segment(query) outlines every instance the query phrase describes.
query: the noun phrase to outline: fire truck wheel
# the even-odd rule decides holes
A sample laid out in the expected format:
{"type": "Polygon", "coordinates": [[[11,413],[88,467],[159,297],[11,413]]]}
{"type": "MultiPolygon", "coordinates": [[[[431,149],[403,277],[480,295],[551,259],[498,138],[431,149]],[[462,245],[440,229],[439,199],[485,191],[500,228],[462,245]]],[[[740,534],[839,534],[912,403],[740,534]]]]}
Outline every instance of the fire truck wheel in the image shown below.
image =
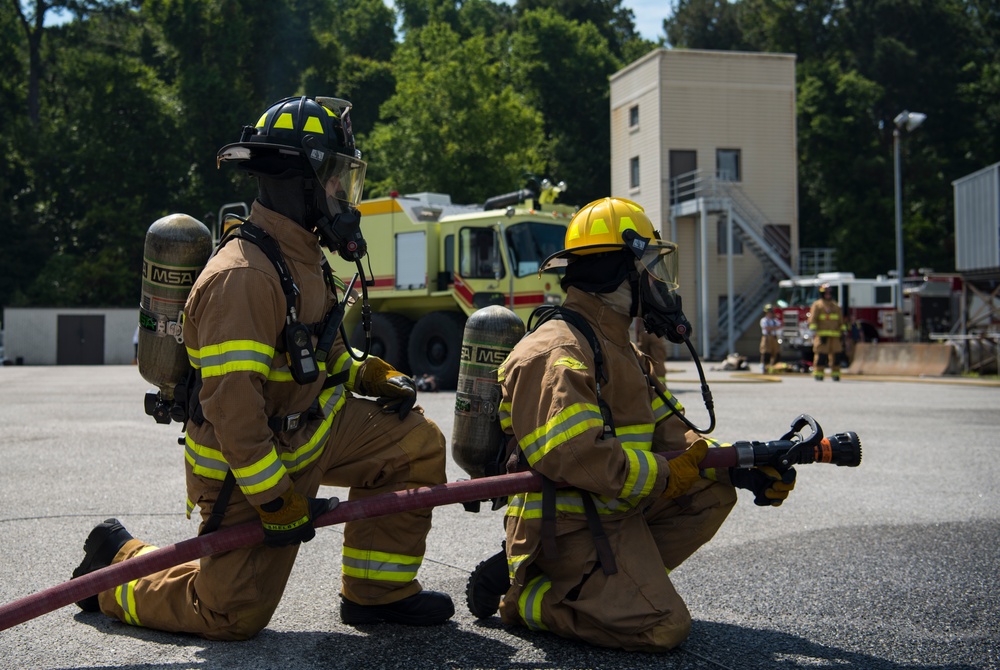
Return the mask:
{"type": "MultiPolygon", "coordinates": [[[[370,354],[378,357],[387,362],[397,369],[407,374],[411,374],[407,351],[407,342],[414,327],[411,320],[401,315],[394,313],[372,313],[372,345],[370,354]]],[[[365,342],[363,327],[359,321],[351,335],[350,345],[356,349],[363,349],[365,342]]]]}
{"type": "Polygon", "coordinates": [[[409,340],[408,353],[413,375],[429,374],[436,377],[440,390],[453,390],[457,387],[463,333],[466,318],[463,313],[447,311],[437,311],[423,316],[414,326],[409,340]]]}

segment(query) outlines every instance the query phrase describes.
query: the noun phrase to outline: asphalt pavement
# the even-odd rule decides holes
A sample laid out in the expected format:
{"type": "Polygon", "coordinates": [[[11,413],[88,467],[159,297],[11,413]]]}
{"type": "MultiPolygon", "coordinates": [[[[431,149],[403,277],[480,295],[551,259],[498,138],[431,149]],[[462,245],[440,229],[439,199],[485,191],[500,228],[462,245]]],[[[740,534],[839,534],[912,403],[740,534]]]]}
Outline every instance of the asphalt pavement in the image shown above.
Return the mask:
{"type": "MultiPolygon", "coordinates": [[[[828,434],[855,430],[863,442],[863,462],[857,469],[821,464],[800,465],[796,489],[782,508],[755,508],[747,491],[717,536],[671,575],[695,619],[690,637],[679,649],[663,654],[628,653],[502,626],[498,618],[479,622],[467,610],[463,594],[471,569],[501,547],[502,511],[467,512],[459,505],[437,507],[420,578],[425,588],[448,591],[456,601],[457,616],[445,626],[415,629],[391,625],[352,627],[339,623],[338,602],[342,527],[327,527],[302,549],[283,600],[268,628],[248,642],[225,643],[137,628],[68,606],[0,632],[0,668],[127,668],[139,670],[177,670],[187,668],[483,668],[718,669],[859,668],[875,670],[999,669],[1000,665],[1000,385],[954,379],[857,379],[818,383],[803,375],[768,376],[714,370],[707,364],[718,422],[714,437],[727,441],[777,439],[800,413],[812,415],[828,434]]],[[[178,425],[159,426],[143,413],[142,397],[149,386],[132,366],[80,367],[0,367],[0,604],[7,604],[65,581],[82,557],[82,543],[94,524],[117,516],[134,535],[163,546],[193,537],[198,526],[184,515],[183,451],[177,444],[178,425]]],[[[668,363],[669,384],[697,425],[709,423],[692,363],[668,363]]],[[[454,393],[422,393],[419,402],[451,441],[454,393]]],[[[468,476],[449,458],[450,480],[468,476]]]]}

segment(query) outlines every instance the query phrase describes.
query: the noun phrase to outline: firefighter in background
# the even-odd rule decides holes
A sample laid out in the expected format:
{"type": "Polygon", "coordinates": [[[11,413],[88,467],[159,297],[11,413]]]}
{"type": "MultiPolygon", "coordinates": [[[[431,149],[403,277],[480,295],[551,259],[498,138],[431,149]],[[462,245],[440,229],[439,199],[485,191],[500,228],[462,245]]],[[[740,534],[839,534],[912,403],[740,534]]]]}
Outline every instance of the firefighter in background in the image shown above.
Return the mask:
{"type": "Polygon", "coordinates": [[[820,297],[810,306],[809,328],[813,336],[813,373],[815,381],[823,381],[825,368],[828,362],[831,369],[831,378],[836,382],[840,381],[840,354],[844,350],[843,343],[847,327],[840,307],[834,299],[832,290],[829,284],[823,284],[820,288],[820,297]]]}
{"type": "Polygon", "coordinates": [[[766,373],[769,366],[775,366],[780,360],[780,345],[779,338],[781,331],[781,321],[775,316],[773,305],[769,303],[763,307],[764,316],[760,319],[761,337],[759,349],[761,357],[761,372],[766,373]]]}
{"type": "Polygon", "coordinates": [[[640,205],[620,198],[604,198],[583,207],[568,225],[564,249],[545,260],[542,269],[567,264],[562,286],[568,292],[564,307],[577,313],[591,328],[604,356],[599,370],[589,338],[568,320],[548,319],[518,342],[498,372],[502,387],[501,424],[529,466],[553,482],[567,486],[550,492],[512,496],[505,517],[505,551],[484,561],[469,580],[469,602],[474,614],[482,619],[500,609],[503,622],[608,647],[640,651],[663,651],[679,645],[690,634],[691,616],[667,575],[715,535],[738,499],[734,485],[755,490],[759,504],[780,505],[794,485],[794,471],[782,478],[774,469],[702,471],[698,467],[712,441],[690,431],[674,413],[682,409],[656,378],[646,378],[652,364],[629,340],[629,326],[634,316],[648,317],[662,306],[663,292],[674,289],[675,244],[658,241],[651,223],[640,205]],[[686,450],[670,461],[661,452],[686,450]]]}
{"type": "MultiPolygon", "coordinates": [[[[246,126],[239,142],[220,149],[218,163],[231,161],[257,179],[258,195],[248,218],[253,228],[274,240],[295,287],[290,300],[279,277],[280,266],[243,230],[217,250],[197,279],[185,305],[184,338],[190,361],[200,378],[199,408],[188,418],[185,443],[188,513],[200,506],[202,531],[254,521],[263,524],[264,543],[215,555],[146,576],[78,603],[84,610],[98,610],[132,625],[223,640],[247,639],[266,627],[283,593],[300,545],[314,537],[313,519],[336,504],[336,499],[315,499],[320,484],[351,487],[351,499],[445,482],[445,439],[417,406],[414,382],[375,356],[356,362],[338,337],[323,364],[283,339],[290,327],[321,323],[339,298],[331,275],[325,272],[321,243],[332,247],[343,241],[321,231],[358,223],[355,207],[362,193],[365,165],[355,147],[345,100],[299,97],[279,101],[267,109],[254,127],[246,126]]],[[[416,578],[431,525],[430,509],[350,522],[344,528],[340,617],[347,625],[386,622],[414,625],[441,624],[455,611],[449,595],[423,590],[416,578]]],[[[150,544],[133,537],[116,519],[109,519],[92,531],[85,544],[85,556],[74,577],[148,552],[150,544]]]]}

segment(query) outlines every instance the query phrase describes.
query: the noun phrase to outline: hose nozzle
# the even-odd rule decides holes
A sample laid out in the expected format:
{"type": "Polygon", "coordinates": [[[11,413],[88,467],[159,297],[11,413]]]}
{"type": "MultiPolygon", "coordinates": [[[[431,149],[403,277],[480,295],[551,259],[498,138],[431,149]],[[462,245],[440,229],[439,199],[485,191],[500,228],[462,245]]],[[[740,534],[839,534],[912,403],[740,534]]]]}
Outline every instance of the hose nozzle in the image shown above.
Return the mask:
{"type": "Polygon", "coordinates": [[[854,431],[843,432],[821,440],[819,444],[815,445],[812,450],[811,459],[807,460],[810,455],[807,450],[800,455],[800,463],[815,462],[832,463],[838,466],[855,467],[860,465],[862,458],[862,445],[858,436],[854,431]]]}

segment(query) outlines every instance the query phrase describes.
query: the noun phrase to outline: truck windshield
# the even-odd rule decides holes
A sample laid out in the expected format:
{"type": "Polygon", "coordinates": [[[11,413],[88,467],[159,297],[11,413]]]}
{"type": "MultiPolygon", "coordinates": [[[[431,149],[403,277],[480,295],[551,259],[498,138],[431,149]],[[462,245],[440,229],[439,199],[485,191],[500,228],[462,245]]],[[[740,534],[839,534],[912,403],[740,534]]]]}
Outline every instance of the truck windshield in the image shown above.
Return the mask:
{"type": "Polygon", "coordinates": [[[808,308],[819,296],[817,286],[780,286],[778,297],[776,301],[778,306],[782,308],[793,307],[803,307],[808,308]]]}
{"type": "MultiPolygon", "coordinates": [[[[536,274],[542,262],[550,255],[563,248],[566,231],[565,225],[531,221],[513,224],[505,229],[510,258],[510,263],[516,278],[536,274]]],[[[561,274],[563,267],[556,270],[550,270],[545,273],[561,274]]]]}

